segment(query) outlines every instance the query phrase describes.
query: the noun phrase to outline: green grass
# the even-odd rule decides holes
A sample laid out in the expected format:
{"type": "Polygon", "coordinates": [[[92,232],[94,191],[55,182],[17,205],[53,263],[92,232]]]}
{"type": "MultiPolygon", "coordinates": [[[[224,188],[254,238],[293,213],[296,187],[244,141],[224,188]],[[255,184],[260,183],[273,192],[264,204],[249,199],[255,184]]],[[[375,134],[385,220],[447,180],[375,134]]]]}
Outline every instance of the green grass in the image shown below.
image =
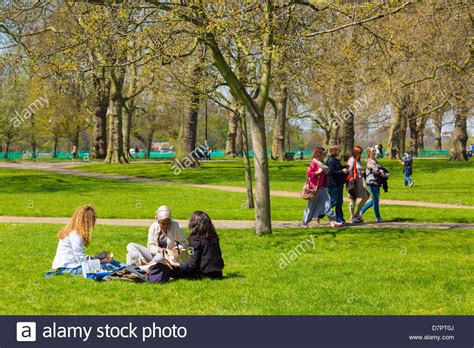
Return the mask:
{"type": "MultiPolygon", "coordinates": [[[[398,161],[382,160],[381,164],[390,170],[389,192],[382,196],[387,199],[410,200],[468,205],[474,205],[474,195],[471,194],[474,174],[474,162],[450,162],[446,160],[430,160],[414,159],[414,175],[415,187],[408,189],[403,186],[402,166],[398,161]]],[[[169,163],[133,163],[129,165],[116,165],[100,164],[82,165],[76,168],[83,170],[104,173],[111,173],[179,182],[186,182],[200,184],[208,184],[241,186],[245,185],[244,169],[241,161],[215,162],[203,162],[201,169],[186,169],[179,175],[174,175],[169,163]]],[[[298,192],[304,183],[308,161],[278,162],[271,161],[269,166],[271,182],[271,188],[275,190],[285,190],[298,192]]]]}
{"type": "MultiPolygon", "coordinates": [[[[153,218],[157,206],[165,204],[171,206],[175,219],[188,219],[195,210],[204,210],[214,219],[254,220],[254,211],[245,209],[245,194],[205,189],[159,184],[130,183],[108,180],[51,173],[42,171],[1,169],[0,174],[1,185],[0,196],[0,214],[16,216],[65,217],[71,216],[75,209],[82,204],[91,203],[97,207],[99,217],[108,218],[153,218]]],[[[386,220],[424,222],[474,222],[474,210],[458,209],[442,209],[419,207],[381,206],[381,214],[386,220]]],[[[274,220],[282,220],[297,221],[301,219],[306,202],[298,198],[272,197],[272,216],[274,220]]],[[[373,212],[367,214],[367,220],[373,220],[373,212]]],[[[347,215],[347,203],[344,208],[347,215]]]]}
{"type": "MultiPolygon", "coordinates": [[[[474,315],[474,259],[473,254],[474,230],[453,230],[341,229],[337,231],[320,229],[312,230],[276,230],[272,236],[257,237],[251,230],[218,230],[226,266],[224,272],[226,279],[219,281],[191,281],[181,280],[162,285],[121,282],[100,283],[69,275],[57,276],[46,279],[41,275],[50,268],[57,244],[56,234],[60,225],[0,224],[1,258],[3,262],[0,272],[0,315],[79,315],[83,314],[134,315],[194,314],[221,315],[373,315],[474,315]],[[278,266],[281,253],[287,253],[305,240],[315,242],[315,247],[304,250],[296,260],[283,269],[278,266]],[[169,303],[172,298],[179,299],[177,303],[169,303]]],[[[125,260],[125,245],[131,241],[146,243],[146,228],[97,226],[88,253],[93,254],[105,249],[113,251],[118,260],[125,260]]]]}

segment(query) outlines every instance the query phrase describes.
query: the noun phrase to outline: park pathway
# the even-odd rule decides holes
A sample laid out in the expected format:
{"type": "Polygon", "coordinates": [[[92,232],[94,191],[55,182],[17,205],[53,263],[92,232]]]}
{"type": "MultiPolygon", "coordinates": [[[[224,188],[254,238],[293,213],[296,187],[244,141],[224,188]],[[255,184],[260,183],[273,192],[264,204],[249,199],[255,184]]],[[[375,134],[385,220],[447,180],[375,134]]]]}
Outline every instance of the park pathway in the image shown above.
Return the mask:
{"type": "MultiPolygon", "coordinates": [[[[432,223],[392,222],[379,223],[369,222],[361,224],[349,224],[344,227],[357,228],[395,228],[399,229],[414,228],[423,228],[451,230],[464,229],[474,229],[474,224],[470,223],[432,223]]],[[[23,223],[46,224],[67,224],[70,218],[58,217],[35,217],[13,216],[0,216],[0,223],[23,223]]],[[[96,224],[101,225],[128,226],[136,226],[147,227],[156,220],[150,219],[98,219],[96,224]]],[[[213,220],[214,225],[218,228],[231,229],[254,229],[254,221],[248,220],[213,220]]],[[[272,221],[273,228],[302,228],[300,221],[272,221]]],[[[329,222],[322,222],[320,225],[314,222],[310,224],[310,228],[330,228],[329,222]]],[[[188,220],[176,220],[183,226],[188,226],[188,220]]]]}
{"type": "MultiPolygon", "coordinates": [[[[91,172],[73,168],[75,166],[87,163],[83,161],[75,162],[0,162],[0,168],[21,169],[34,169],[68,175],[73,175],[103,179],[137,183],[146,183],[157,184],[174,185],[198,188],[202,188],[229,192],[246,193],[246,188],[233,186],[219,185],[197,184],[169,181],[114,174],[91,172]]],[[[419,207],[454,209],[474,209],[474,206],[458,204],[451,204],[430,202],[403,200],[393,200],[381,199],[381,204],[388,205],[414,206],[419,207]]],[[[278,190],[271,190],[271,196],[283,197],[300,198],[299,192],[295,192],[278,190]]]]}

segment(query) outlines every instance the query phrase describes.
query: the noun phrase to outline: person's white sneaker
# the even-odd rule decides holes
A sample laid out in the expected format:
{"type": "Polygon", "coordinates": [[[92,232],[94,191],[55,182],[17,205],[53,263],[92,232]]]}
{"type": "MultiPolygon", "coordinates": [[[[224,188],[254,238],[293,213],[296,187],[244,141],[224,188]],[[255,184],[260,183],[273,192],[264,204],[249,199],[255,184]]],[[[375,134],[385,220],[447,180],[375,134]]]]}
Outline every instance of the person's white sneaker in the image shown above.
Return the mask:
{"type": "Polygon", "coordinates": [[[412,181],[409,186],[412,187],[414,186],[414,182],[412,181]]]}
{"type": "Polygon", "coordinates": [[[331,221],[330,223],[331,227],[335,228],[340,227],[344,224],[335,221],[331,221]]]}
{"type": "Polygon", "coordinates": [[[376,219],[376,223],[383,223],[386,222],[382,219],[376,219]]]}

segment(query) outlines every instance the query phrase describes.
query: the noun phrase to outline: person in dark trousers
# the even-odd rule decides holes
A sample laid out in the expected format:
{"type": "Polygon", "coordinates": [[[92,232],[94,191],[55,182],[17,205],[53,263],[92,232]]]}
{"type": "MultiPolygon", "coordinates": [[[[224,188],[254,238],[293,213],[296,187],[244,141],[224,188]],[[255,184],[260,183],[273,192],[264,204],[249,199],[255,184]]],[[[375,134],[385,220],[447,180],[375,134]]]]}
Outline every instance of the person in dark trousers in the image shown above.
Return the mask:
{"type": "Polygon", "coordinates": [[[134,158],[137,159],[138,159],[138,156],[140,152],[140,150],[138,146],[139,145],[136,145],[134,151],[134,158]]]}
{"type": "Polygon", "coordinates": [[[222,271],[224,267],[224,262],[220,247],[219,239],[214,226],[209,216],[205,213],[201,211],[195,211],[192,216],[189,223],[189,247],[191,251],[189,261],[178,264],[170,262],[173,266],[179,267],[178,272],[173,272],[177,278],[196,279],[201,279],[205,278],[214,279],[222,279],[223,275],[222,271]]]}
{"type": "Polygon", "coordinates": [[[337,157],[340,153],[340,149],[338,145],[334,145],[329,147],[329,153],[330,155],[327,161],[328,173],[328,190],[331,200],[331,207],[334,208],[335,206],[336,221],[340,223],[345,223],[342,207],[343,203],[343,199],[344,185],[346,181],[346,176],[348,172],[347,168],[341,164],[337,157]]]}
{"type": "Polygon", "coordinates": [[[404,155],[402,160],[400,160],[400,163],[403,164],[404,185],[405,187],[410,186],[411,188],[414,184],[413,179],[412,181],[411,177],[413,170],[413,165],[412,150],[408,149],[406,153],[404,155]]]}

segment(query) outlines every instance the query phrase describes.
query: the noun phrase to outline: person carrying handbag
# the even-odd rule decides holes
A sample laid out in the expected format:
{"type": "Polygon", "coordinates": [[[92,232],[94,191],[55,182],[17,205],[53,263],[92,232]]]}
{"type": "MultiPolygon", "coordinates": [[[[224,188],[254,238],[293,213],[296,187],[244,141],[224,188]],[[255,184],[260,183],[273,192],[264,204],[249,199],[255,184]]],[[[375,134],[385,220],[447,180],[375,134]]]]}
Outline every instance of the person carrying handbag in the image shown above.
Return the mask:
{"type": "Polygon", "coordinates": [[[328,176],[327,178],[328,167],[323,162],[325,154],[325,149],[321,147],[317,147],[313,153],[313,160],[308,167],[306,175],[307,177],[307,185],[309,189],[313,190],[314,194],[313,198],[308,200],[307,206],[304,211],[303,224],[304,227],[308,227],[308,223],[322,215],[327,215],[328,218],[332,227],[338,227],[342,226],[342,223],[337,222],[335,213],[331,210],[331,200],[327,190],[328,184],[328,176]]]}

